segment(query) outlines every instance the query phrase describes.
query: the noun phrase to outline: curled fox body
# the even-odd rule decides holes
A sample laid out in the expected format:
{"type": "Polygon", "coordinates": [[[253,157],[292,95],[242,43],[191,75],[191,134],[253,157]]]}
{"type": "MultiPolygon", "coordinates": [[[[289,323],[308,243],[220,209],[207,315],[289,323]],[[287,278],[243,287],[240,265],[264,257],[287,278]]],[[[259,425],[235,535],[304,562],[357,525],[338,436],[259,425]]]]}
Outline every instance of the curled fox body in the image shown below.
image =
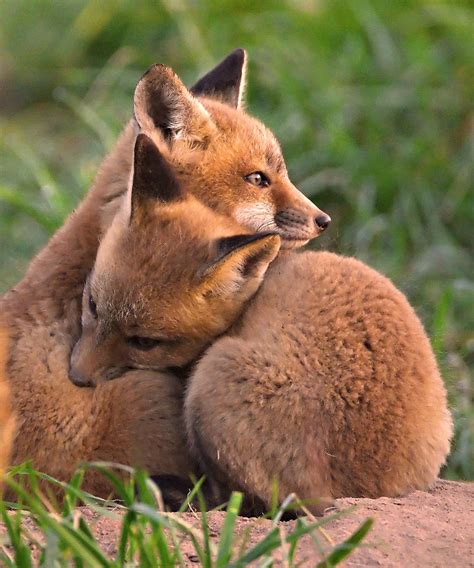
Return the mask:
{"type": "Polygon", "coordinates": [[[445,391],[429,341],[418,318],[402,293],[386,278],[357,260],[326,253],[304,252],[280,256],[270,268],[263,284],[235,330],[215,342],[200,361],[190,380],[185,403],[185,414],[190,445],[206,471],[225,487],[242,490],[270,505],[274,479],[278,482],[281,500],[292,492],[313,505],[316,511],[336,497],[349,496],[377,497],[402,495],[416,489],[427,489],[437,476],[448,454],[452,429],[445,391]]]}
{"type": "MultiPolygon", "coordinates": [[[[151,183],[134,181],[130,206],[121,210],[101,243],[94,268],[84,289],[82,335],[73,351],[71,377],[78,384],[100,384],[104,380],[127,376],[125,370],[131,367],[160,371],[190,363],[233,323],[234,327],[207,350],[190,376],[185,399],[185,417],[191,452],[206,472],[223,489],[239,489],[269,508],[276,479],[282,500],[291,492],[313,505],[314,512],[340,496],[393,496],[430,487],[447,456],[452,427],[444,387],[424,328],[402,293],[387,279],[360,262],[328,253],[285,252],[275,260],[281,240],[276,234],[240,235],[230,219],[219,216],[162,178],[158,194],[146,195],[151,183]],[[159,252],[157,238],[165,242],[159,252]],[[178,244],[168,250],[165,243],[178,244]]],[[[157,148],[142,134],[136,150],[148,164],[158,163],[157,148]]],[[[151,165],[140,168],[154,179],[151,165]]]]}

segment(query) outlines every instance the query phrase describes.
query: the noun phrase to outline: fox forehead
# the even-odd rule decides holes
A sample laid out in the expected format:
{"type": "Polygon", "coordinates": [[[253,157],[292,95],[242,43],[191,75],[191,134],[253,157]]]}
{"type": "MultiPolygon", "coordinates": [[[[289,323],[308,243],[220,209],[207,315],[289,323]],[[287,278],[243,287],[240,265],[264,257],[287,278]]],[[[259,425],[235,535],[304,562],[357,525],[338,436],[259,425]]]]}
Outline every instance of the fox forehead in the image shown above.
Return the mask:
{"type": "Polygon", "coordinates": [[[189,194],[186,198],[166,206],[162,204],[152,205],[143,217],[131,225],[118,215],[100,245],[90,283],[95,302],[115,320],[129,323],[156,320],[156,306],[160,306],[161,311],[167,310],[169,306],[185,309],[190,302],[195,304],[199,298],[198,291],[201,274],[208,264],[215,242],[223,237],[243,232],[236,222],[211,210],[189,194]]]}
{"type": "Polygon", "coordinates": [[[238,152],[238,157],[242,158],[246,155],[256,160],[264,161],[271,168],[282,174],[286,173],[286,167],[279,142],[274,135],[262,122],[240,109],[236,109],[215,100],[207,99],[200,99],[203,105],[209,113],[212,119],[217,126],[220,135],[215,140],[216,145],[225,144],[229,153],[232,147],[238,152]]]}

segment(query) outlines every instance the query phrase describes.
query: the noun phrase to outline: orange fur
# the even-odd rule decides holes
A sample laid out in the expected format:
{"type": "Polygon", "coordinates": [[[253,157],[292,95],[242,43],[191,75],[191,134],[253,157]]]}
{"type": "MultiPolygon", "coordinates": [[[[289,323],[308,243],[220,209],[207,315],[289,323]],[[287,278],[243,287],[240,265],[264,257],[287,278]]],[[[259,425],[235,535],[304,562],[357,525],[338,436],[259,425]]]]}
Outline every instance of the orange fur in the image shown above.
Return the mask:
{"type": "Polygon", "coordinates": [[[188,433],[194,452],[209,473],[232,489],[241,489],[270,505],[273,479],[278,480],[281,499],[295,491],[301,499],[326,503],[333,498],[347,496],[373,497],[402,495],[416,489],[426,489],[433,483],[448,453],[452,427],[445,391],[429,341],[418,318],[402,293],[386,278],[357,260],[326,253],[304,252],[280,257],[270,269],[260,290],[234,331],[214,343],[201,360],[191,378],[185,404],[188,433]]]}
{"type": "MultiPolygon", "coordinates": [[[[151,67],[138,83],[135,95],[135,119],[128,124],[118,145],[99,172],[96,184],[106,205],[101,215],[103,229],[107,228],[118,210],[126,193],[132,167],[132,150],[137,132],[141,131],[150,137],[168,160],[175,165],[177,175],[184,187],[205,204],[223,215],[230,217],[252,232],[271,231],[282,236],[282,248],[295,248],[320,235],[330,222],[330,218],[301,193],[290,181],[278,141],[269,129],[238,106],[229,103],[215,90],[198,89],[199,98],[192,96],[173,71],[161,65],[151,67]],[[260,171],[270,182],[264,187],[257,187],[248,181],[247,175],[260,171]]],[[[241,91],[235,100],[241,101],[241,91]]],[[[245,65],[245,58],[239,64],[245,65]]]]}
{"type": "MultiPolygon", "coordinates": [[[[153,196],[153,192],[168,191],[167,182],[174,183],[173,173],[165,170],[165,162],[155,169],[165,174],[157,181],[152,175],[160,155],[156,152],[135,168],[131,192],[103,239],[94,268],[94,253],[99,245],[101,196],[94,188],[78,209],[31,264],[26,277],[1,299],[1,307],[9,319],[11,338],[9,371],[18,426],[12,457],[14,465],[30,459],[35,467],[61,480],[67,481],[81,461],[105,460],[145,468],[155,475],[187,477],[193,470],[193,462],[187,453],[182,418],[183,384],[166,370],[170,367],[186,365],[237,317],[246,301],[256,290],[268,265],[278,252],[280,240],[278,235],[244,236],[238,224],[215,213],[187,194],[170,203],[162,203],[163,195],[153,196]],[[74,347],[72,370],[83,367],[84,352],[88,361],[101,354],[93,360],[96,383],[112,378],[108,373],[111,359],[103,356],[107,346],[103,331],[111,327],[131,325],[135,333],[142,333],[140,325],[150,326],[158,323],[165,336],[165,347],[154,354],[157,361],[126,360],[120,368],[121,381],[103,382],[96,389],[79,388],[69,381],[71,351],[74,347]],[[91,288],[106,304],[98,308],[106,317],[105,326],[89,330],[87,305],[91,288]],[[187,294],[186,301],[177,296],[180,285],[187,294]],[[84,309],[82,327],[80,303],[84,294],[84,309]],[[209,306],[219,306],[211,319],[209,306]],[[224,297],[228,300],[225,309],[220,309],[224,297]],[[149,310],[158,305],[155,317],[149,310]],[[187,328],[177,324],[188,320],[187,328]],[[203,281],[195,278],[199,271],[203,281]],[[91,280],[86,278],[93,268],[91,280]]],[[[85,488],[98,496],[106,496],[111,489],[102,477],[91,474],[86,477],[85,488]]],[[[137,139],[149,149],[155,146],[145,135],[137,139]]],[[[120,352],[113,348],[110,352],[120,361],[120,352]]]]}

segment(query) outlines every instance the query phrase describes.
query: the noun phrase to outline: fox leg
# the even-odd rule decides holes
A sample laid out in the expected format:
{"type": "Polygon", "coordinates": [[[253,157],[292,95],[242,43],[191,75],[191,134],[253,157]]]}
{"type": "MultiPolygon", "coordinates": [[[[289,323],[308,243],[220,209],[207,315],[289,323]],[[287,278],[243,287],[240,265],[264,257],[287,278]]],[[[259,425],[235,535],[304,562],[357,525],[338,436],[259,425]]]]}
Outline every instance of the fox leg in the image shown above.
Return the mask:
{"type": "Polygon", "coordinates": [[[314,402],[311,393],[303,392],[291,383],[291,377],[281,376],[269,350],[239,338],[225,337],[216,342],[201,360],[189,382],[185,403],[185,417],[190,449],[210,476],[228,490],[241,490],[270,507],[276,481],[280,502],[292,492],[306,502],[311,510],[318,514],[332,503],[328,457],[324,449],[324,433],[315,422],[314,402]]]}

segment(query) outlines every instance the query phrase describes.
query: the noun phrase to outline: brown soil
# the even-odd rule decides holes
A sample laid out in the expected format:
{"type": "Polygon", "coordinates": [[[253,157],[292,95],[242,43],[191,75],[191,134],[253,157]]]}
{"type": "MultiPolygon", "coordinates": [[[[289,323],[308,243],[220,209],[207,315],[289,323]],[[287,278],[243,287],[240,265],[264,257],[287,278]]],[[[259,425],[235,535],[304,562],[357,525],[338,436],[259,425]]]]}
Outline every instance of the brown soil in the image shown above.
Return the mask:
{"type": "MultiPolygon", "coordinates": [[[[330,550],[329,538],[337,544],[350,536],[366,518],[371,517],[375,522],[363,545],[348,558],[343,565],[349,567],[369,567],[373,566],[394,567],[456,567],[474,567],[474,483],[460,483],[439,480],[430,492],[416,492],[404,498],[359,499],[351,498],[341,499],[336,502],[337,511],[353,510],[325,525],[325,534],[317,533],[317,540],[323,549],[330,550]]],[[[83,508],[83,514],[95,528],[95,533],[104,550],[114,556],[121,521],[103,517],[99,518],[95,513],[83,508]]],[[[248,545],[262,540],[271,528],[271,522],[264,519],[239,518],[238,523],[238,533],[242,535],[249,530],[248,545]]],[[[300,541],[297,556],[301,566],[316,566],[322,557],[313,540],[307,536],[300,541]]],[[[217,540],[225,513],[209,513],[209,524],[211,536],[217,540]]],[[[188,566],[198,566],[198,561],[191,543],[185,541],[182,545],[182,552],[188,566]]],[[[200,521],[199,514],[187,513],[180,517],[198,528],[200,521]]],[[[288,533],[294,528],[294,521],[280,523],[281,532],[288,533]]],[[[281,551],[275,553],[276,565],[281,565],[281,551]]],[[[326,516],[334,514],[335,510],[326,512],[326,516]]]]}

